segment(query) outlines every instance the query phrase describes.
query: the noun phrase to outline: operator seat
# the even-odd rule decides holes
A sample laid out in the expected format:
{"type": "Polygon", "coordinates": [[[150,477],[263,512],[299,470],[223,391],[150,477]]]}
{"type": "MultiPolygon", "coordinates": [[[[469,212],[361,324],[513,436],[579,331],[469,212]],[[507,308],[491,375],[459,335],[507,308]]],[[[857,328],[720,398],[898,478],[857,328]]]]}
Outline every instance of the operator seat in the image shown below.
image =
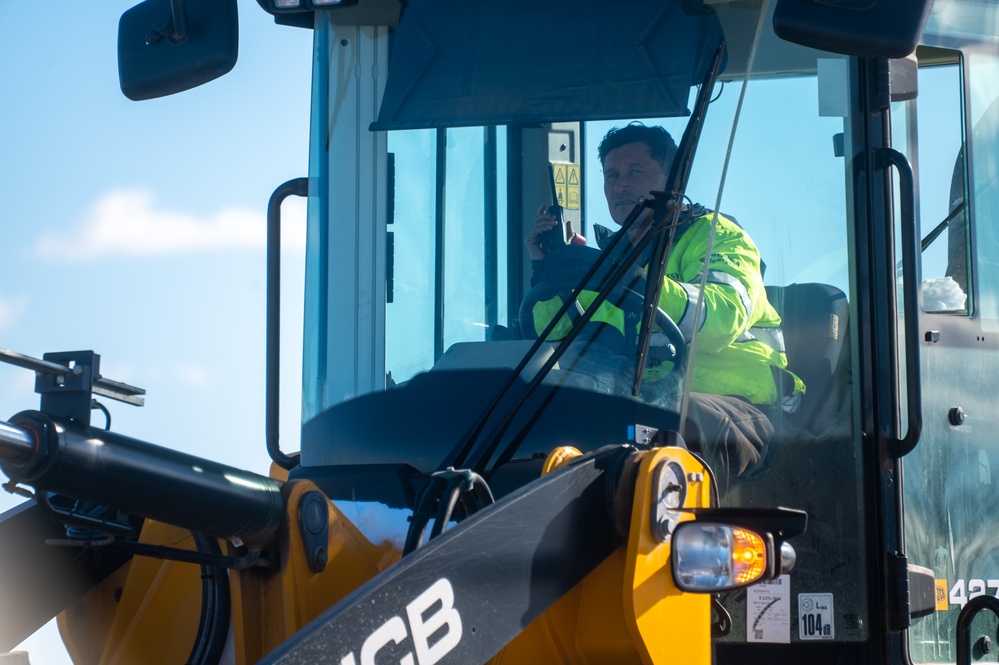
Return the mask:
{"type": "Polygon", "coordinates": [[[796,411],[778,415],[775,425],[779,433],[792,429],[821,438],[841,432],[843,427],[849,427],[848,416],[850,403],[850,365],[847,335],[849,326],[849,306],[845,294],[834,286],[816,283],[805,283],[782,286],[766,286],[767,296],[781,318],[789,370],[802,379],[807,388],[796,411]]]}

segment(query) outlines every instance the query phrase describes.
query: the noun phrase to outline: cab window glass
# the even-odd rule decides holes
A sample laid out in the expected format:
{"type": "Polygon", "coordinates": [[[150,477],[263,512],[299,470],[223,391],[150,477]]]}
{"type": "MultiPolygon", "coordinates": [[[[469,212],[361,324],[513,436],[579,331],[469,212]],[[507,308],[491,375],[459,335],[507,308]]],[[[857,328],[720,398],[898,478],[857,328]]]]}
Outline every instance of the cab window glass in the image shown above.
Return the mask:
{"type": "Polygon", "coordinates": [[[971,173],[969,193],[972,214],[976,222],[976,250],[979,298],[983,329],[993,332],[999,330],[999,254],[996,250],[999,245],[999,57],[993,54],[969,54],[970,82],[970,112],[971,132],[970,165],[971,173]]]}
{"type": "Polygon", "coordinates": [[[433,364],[434,335],[433,304],[434,300],[435,212],[436,171],[435,158],[435,129],[388,132],[388,149],[394,155],[395,173],[395,205],[394,221],[387,230],[392,234],[393,261],[394,265],[390,300],[386,308],[386,367],[395,381],[405,380],[433,364]]]}
{"type": "Polygon", "coordinates": [[[396,383],[430,368],[445,349],[458,342],[485,340],[491,328],[506,319],[506,264],[497,258],[506,254],[499,221],[506,218],[505,170],[505,129],[472,127],[440,130],[389,131],[387,143],[395,161],[394,222],[387,228],[392,237],[392,282],[386,312],[386,367],[396,383]]]}
{"type": "MultiPolygon", "coordinates": [[[[966,314],[971,310],[967,205],[966,200],[966,167],[963,130],[963,89],[958,54],[950,51],[923,49],[920,53],[918,112],[915,125],[915,140],[918,150],[906,150],[907,154],[918,174],[919,186],[918,207],[922,255],[922,294],[924,312],[966,314]]],[[[909,102],[909,109],[915,110],[916,104],[909,102]]]]}
{"type": "Polygon", "coordinates": [[[448,129],[446,135],[446,170],[444,224],[444,312],[443,351],[458,342],[484,341],[491,327],[497,324],[498,300],[506,300],[498,296],[497,253],[496,169],[494,152],[495,140],[488,141],[490,129],[479,127],[448,129]]]}

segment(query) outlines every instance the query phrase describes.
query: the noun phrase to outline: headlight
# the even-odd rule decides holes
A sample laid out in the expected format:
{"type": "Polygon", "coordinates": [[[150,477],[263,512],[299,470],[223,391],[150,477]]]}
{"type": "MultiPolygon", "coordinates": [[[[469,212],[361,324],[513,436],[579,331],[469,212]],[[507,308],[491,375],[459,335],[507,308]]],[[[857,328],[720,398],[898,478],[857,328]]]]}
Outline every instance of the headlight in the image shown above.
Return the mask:
{"type": "Polygon", "coordinates": [[[358,4],[358,0],[267,0],[265,10],[272,14],[287,13],[292,13],[306,11],[312,11],[319,8],[328,8],[354,6],[358,4]]]}
{"type": "Polygon", "coordinates": [[[672,535],[672,564],[674,580],[680,590],[703,593],[742,587],[756,582],[769,572],[773,549],[772,537],[761,535],[748,529],[715,523],[687,522],[677,526],[672,535]]]}

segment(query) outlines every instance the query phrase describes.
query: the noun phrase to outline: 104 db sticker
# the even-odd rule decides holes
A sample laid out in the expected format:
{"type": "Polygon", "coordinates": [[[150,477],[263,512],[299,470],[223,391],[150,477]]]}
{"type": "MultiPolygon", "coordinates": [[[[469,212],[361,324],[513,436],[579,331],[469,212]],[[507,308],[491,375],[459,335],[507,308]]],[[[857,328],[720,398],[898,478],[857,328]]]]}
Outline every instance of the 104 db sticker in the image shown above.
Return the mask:
{"type": "Polygon", "coordinates": [[[834,624],[833,593],[803,593],[798,595],[799,638],[803,640],[832,640],[835,636],[834,624]]]}

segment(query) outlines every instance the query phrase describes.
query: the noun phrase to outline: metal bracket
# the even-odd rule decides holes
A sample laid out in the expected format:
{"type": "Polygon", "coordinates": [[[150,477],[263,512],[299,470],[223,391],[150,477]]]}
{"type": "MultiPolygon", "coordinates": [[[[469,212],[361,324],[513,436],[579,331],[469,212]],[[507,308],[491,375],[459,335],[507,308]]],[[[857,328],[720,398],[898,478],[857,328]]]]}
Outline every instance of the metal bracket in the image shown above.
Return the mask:
{"type": "Polygon", "coordinates": [[[886,560],[889,586],[889,626],[891,630],[902,630],[910,627],[914,619],[931,614],[935,611],[935,588],[933,570],[909,563],[907,557],[900,553],[889,553],[886,560]]]}
{"type": "Polygon", "coordinates": [[[299,526],[305,555],[310,568],[315,573],[320,573],[324,571],[328,562],[329,532],[329,523],[327,499],[320,491],[310,491],[303,495],[299,503],[298,510],[299,526]]]}
{"type": "Polygon", "coordinates": [[[628,426],[627,441],[641,448],[664,447],[675,447],[687,450],[686,443],[677,431],[671,430],[662,430],[652,427],[638,424],[628,426]]]}
{"type": "Polygon", "coordinates": [[[47,353],[40,359],[0,348],[0,361],[34,371],[36,375],[35,391],[42,396],[40,411],[53,416],[70,417],[89,426],[93,394],[137,406],[144,406],[144,389],[104,378],[99,373],[100,356],[92,351],[79,351],[47,353]]]}

